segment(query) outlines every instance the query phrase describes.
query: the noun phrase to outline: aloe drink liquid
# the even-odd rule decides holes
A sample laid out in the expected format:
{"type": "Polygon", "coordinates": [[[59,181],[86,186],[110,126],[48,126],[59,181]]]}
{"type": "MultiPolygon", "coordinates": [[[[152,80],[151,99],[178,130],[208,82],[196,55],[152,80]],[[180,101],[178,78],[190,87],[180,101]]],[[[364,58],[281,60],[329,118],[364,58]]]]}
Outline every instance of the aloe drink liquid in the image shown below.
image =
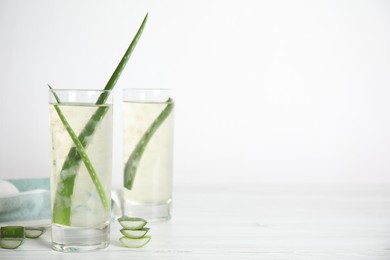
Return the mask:
{"type": "MultiPolygon", "coordinates": [[[[174,114],[171,110],[168,116],[159,122],[162,123],[156,128],[154,132],[150,133],[151,137],[145,145],[142,155],[136,165],[137,169],[135,173],[132,188],[124,187],[124,214],[130,216],[136,216],[145,218],[151,221],[164,220],[168,220],[170,217],[172,195],[173,139],[174,114]]],[[[123,138],[124,164],[128,163],[129,156],[135,151],[140,141],[150,129],[152,124],[167,107],[166,98],[147,100],[126,101],[126,96],[122,105],[123,125],[123,138]]]]}
{"type": "Polygon", "coordinates": [[[66,97],[59,90],[60,104],[53,102],[49,104],[50,120],[51,152],[51,168],[52,226],[52,248],[61,251],[85,251],[108,246],[109,238],[110,207],[104,207],[101,198],[101,194],[105,195],[110,206],[112,166],[112,120],[113,116],[111,104],[95,105],[97,97],[91,98],[91,103],[83,103],[81,98],[79,103],[77,98],[66,101],[66,97]],[[75,145],[67,129],[58,114],[56,107],[60,109],[74,133],[78,136],[99,108],[105,110],[104,115],[93,122],[94,130],[85,140],[84,150],[90,161],[96,176],[94,176],[102,185],[98,188],[92,179],[90,171],[82,159],[70,167],[64,168],[69,152],[75,145]],[[65,181],[69,177],[73,178],[73,184],[65,181]],[[65,208],[70,210],[68,217],[65,208]],[[73,189],[70,196],[69,189],[73,189]]]}

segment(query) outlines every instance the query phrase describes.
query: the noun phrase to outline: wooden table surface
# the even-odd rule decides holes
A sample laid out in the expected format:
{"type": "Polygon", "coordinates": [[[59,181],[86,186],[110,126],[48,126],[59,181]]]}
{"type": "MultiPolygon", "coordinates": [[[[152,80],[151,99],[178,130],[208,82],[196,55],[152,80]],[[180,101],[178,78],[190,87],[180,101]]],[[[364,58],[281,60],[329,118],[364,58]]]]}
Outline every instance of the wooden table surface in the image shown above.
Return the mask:
{"type": "Polygon", "coordinates": [[[128,249],[121,246],[117,240],[120,236],[118,223],[113,223],[111,230],[111,244],[107,249],[85,253],[60,253],[50,250],[50,232],[45,233],[42,237],[36,240],[27,240],[22,246],[15,250],[0,249],[0,259],[14,260],[29,259],[77,259],[81,260],[94,259],[214,259],[335,259],[339,260],[370,259],[390,259],[390,187],[383,185],[341,185],[276,185],[226,186],[179,187],[175,190],[173,218],[169,222],[149,224],[152,239],[148,245],[140,249],[128,249]]]}

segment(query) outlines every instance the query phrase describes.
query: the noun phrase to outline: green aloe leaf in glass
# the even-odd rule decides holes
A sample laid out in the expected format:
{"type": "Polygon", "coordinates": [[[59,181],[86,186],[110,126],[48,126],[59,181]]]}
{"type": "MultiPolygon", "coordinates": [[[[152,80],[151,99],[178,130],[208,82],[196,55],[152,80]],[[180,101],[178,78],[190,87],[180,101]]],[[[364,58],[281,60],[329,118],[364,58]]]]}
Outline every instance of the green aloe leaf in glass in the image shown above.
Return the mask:
{"type": "Polygon", "coordinates": [[[166,102],[166,106],[157,117],[151,124],[145,132],[130,155],[125,165],[124,172],[124,187],[131,190],[133,186],[136,173],[141,159],[148,144],[150,140],[154,134],[168,117],[174,108],[174,102],[170,97],[166,102]]]}
{"type": "MultiPolygon", "coordinates": [[[[73,191],[77,170],[73,170],[71,174],[67,170],[71,168],[75,169],[79,169],[82,159],[76,145],[71,148],[62,167],[60,175],[60,180],[57,186],[52,213],[52,221],[55,223],[65,225],[71,225],[71,203],[68,202],[72,200],[73,191]]],[[[141,36],[147,21],[148,15],[147,13],[141,25],[127,50],[105,87],[104,90],[112,90],[126,65],[138,41],[141,36]]],[[[77,138],[80,145],[85,149],[88,145],[88,141],[93,134],[94,134],[98,124],[106,114],[109,108],[102,106],[104,107],[99,107],[89,120],[82,131],[80,133],[77,138]]],[[[108,93],[102,93],[99,97],[96,103],[98,105],[104,104],[108,97],[108,93]]],[[[105,203],[101,195],[103,206],[105,203]]],[[[97,181],[94,182],[96,186],[97,181]]]]}

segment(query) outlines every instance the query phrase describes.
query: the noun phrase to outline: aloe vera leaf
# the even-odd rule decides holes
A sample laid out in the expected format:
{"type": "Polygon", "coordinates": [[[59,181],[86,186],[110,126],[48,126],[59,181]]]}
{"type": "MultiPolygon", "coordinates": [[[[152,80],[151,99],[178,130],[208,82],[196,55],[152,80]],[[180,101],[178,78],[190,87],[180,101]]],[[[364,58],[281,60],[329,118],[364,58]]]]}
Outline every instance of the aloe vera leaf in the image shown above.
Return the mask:
{"type": "Polygon", "coordinates": [[[71,138],[87,169],[94,184],[95,185],[102,203],[105,210],[108,210],[110,207],[110,203],[107,198],[105,191],[104,193],[104,188],[100,180],[97,175],[95,170],[85,150],[83,145],[80,141],[68,122],[58,105],[54,105],[54,107],[60,119],[67,131],[71,138]]]}
{"type": "MultiPolygon", "coordinates": [[[[148,12],[145,16],[143,21],[135,36],[132,41],[123,57],[112,75],[106,85],[105,90],[112,90],[120,76],[130,57],[138,41],[141,36],[147,21],[148,17],[148,12]]],[[[104,97],[100,96],[97,103],[105,101],[104,97]]]]}
{"type": "Polygon", "coordinates": [[[141,238],[129,238],[124,236],[119,239],[123,246],[130,248],[140,248],[147,244],[150,241],[151,237],[149,236],[145,236],[141,238]]]}
{"type": "Polygon", "coordinates": [[[123,228],[131,230],[136,230],[144,228],[144,227],[147,223],[147,221],[146,220],[142,218],[126,217],[122,217],[118,219],[119,224],[123,227],[123,228]]]}
{"type": "Polygon", "coordinates": [[[14,239],[24,239],[25,237],[25,233],[24,235],[25,228],[22,226],[2,226],[0,230],[0,235],[1,239],[7,238],[14,239]]]}
{"type": "MultiPolygon", "coordinates": [[[[68,174],[62,174],[60,175],[62,182],[63,180],[64,185],[69,185],[66,187],[62,187],[61,191],[56,191],[55,203],[53,209],[53,220],[55,223],[68,225],[70,224],[71,206],[70,202],[71,200],[67,197],[61,197],[73,193],[73,187],[75,178],[68,178],[68,176],[76,176],[76,170],[68,171],[69,167],[75,167],[79,168],[81,160],[82,158],[85,163],[85,158],[80,152],[77,147],[77,139],[79,143],[81,143],[69,125],[67,121],[59,107],[55,106],[56,111],[67,130],[73,141],[76,147],[72,147],[71,151],[74,150],[74,155],[80,158],[76,165],[67,164],[65,163],[60,173],[66,172],[68,174]],[[64,175],[66,179],[62,179],[64,175]],[[66,125],[63,120],[63,118],[66,122],[66,125]],[[74,137],[76,137],[76,141],[74,137]]],[[[100,181],[88,157],[87,158],[86,167],[97,189],[102,202],[104,208],[108,209],[109,205],[107,201],[107,198],[100,181]]],[[[57,95],[53,90],[52,92],[58,104],[62,103],[57,95]]],[[[82,148],[86,147],[86,145],[82,143],[82,148]]],[[[49,84],[48,86],[52,91],[53,89],[49,84]]],[[[84,153],[86,155],[85,150],[84,153]]]]}
{"type": "MultiPolygon", "coordinates": [[[[52,217],[54,223],[66,225],[70,225],[71,207],[71,201],[77,169],[80,167],[82,159],[81,154],[78,152],[77,147],[72,147],[69,152],[65,161],[62,167],[60,175],[60,180],[58,183],[56,192],[54,200],[53,213],[52,217]]],[[[82,147],[86,148],[88,144],[87,141],[91,138],[94,133],[100,119],[102,119],[108,110],[108,107],[99,107],[92,117],[91,117],[86,126],[78,137],[82,147]]]]}
{"type": "Polygon", "coordinates": [[[25,236],[24,232],[25,228],[22,226],[2,226],[0,230],[0,247],[6,249],[14,249],[18,247],[23,243],[25,236]]]}
{"type": "Polygon", "coordinates": [[[127,161],[124,170],[124,187],[131,190],[132,188],[139,164],[143,154],[150,140],[154,134],[170,114],[173,109],[174,105],[173,99],[169,98],[167,102],[167,106],[164,109],[152,123],[138,142],[135,148],[134,148],[127,161]]]}
{"type": "MultiPolygon", "coordinates": [[[[75,168],[75,169],[79,168],[81,161],[81,157],[76,148],[72,147],[69,152],[61,170],[60,179],[57,188],[54,200],[53,213],[52,218],[54,223],[66,225],[70,225],[71,207],[71,203],[70,203],[73,193],[74,184],[76,175],[75,173],[69,173],[66,169],[75,168]]],[[[126,65],[138,41],[142,34],[148,18],[148,14],[146,14],[141,25],[131,43],[117,67],[107,83],[104,90],[112,90],[126,65]]],[[[99,107],[89,120],[84,128],[81,132],[78,137],[83,147],[87,147],[88,143],[89,137],[93,135],[98,124],[108,111],[108,107],[99,107]]],[[[100,95],[96,103],[97,105],[102,104],[108,99],[108,93],[106,92],[100,95]]]]}
{"type": "Polygon", "coordinates": [[[24,239],[14,238],[5,238],[0,240],[0,247],[6,249],[15,249],[17,248],[23,243],[24,239]]]}
{"type": "Polygon", "coordinates": [[[27,238],[36,238],[40,237],[44,232],[45,234],[46,229],[42,227],[26,227],[24,231],[26,239],[27,238]]]}
{"type": "Polygon", "coordinates": [[[0,247],[6,249],[15,249],[20,246],[23,242],[25,237],[24,230],[26,229],[22,226],[2,226],[0,230],[0,247]]]}
{"type": "Polygon", "coordinates": [[[149,230],[149,228],[142,228],[134,230],[124,228],[119,231],[126,237],[131,238],[140,238],[144,237],[149,230]]]}

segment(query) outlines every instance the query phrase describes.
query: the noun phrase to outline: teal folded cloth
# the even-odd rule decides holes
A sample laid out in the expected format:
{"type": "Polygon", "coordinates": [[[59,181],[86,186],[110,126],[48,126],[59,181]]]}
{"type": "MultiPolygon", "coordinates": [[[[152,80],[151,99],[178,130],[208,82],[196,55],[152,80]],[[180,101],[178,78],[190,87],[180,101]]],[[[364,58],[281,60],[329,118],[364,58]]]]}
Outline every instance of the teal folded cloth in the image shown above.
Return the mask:
{"type": "MultiPolygon", "coordinates": [[[[50,197],[50,178],[33,178],[31,179],[22,179],[0,180],[0,225],[6,223],[15,223],[23,225],[45,225],[50,223],[51,214],[50,197]]],[[[112,190],[112,201],[111,205],[112,209],[111,214],[113,220],[114,220],[121,216],[121,190],[112,190]]]]}
{"type": "Polygon", "coordinates": [[[50,207],[50,182],[49,178],[34,178],[32,179],[24,179],[0,180],[0,222],[23,222],[27,223],[33,221],[49,221],[51,212],[50,207]]]}

